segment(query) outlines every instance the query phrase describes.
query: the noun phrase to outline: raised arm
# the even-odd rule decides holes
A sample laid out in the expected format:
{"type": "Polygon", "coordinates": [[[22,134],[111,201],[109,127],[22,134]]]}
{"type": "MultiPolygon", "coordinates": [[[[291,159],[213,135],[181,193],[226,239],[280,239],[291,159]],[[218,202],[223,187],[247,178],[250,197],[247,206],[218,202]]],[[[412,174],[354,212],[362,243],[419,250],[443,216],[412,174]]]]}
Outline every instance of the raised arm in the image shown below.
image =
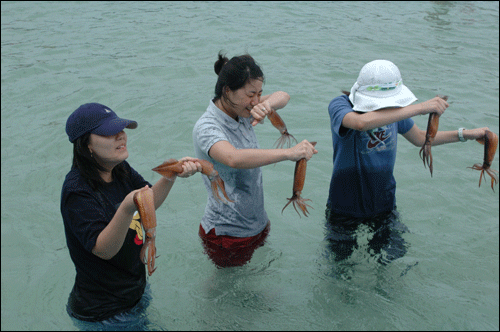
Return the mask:
{"type": "MultiPolygon", "coordinates": [[[[458,142],[460,141],[457,129],[452,131],[438,131],[431,146],[434,146],[449,143],[458,142]]],[[[409,142],[418,147],[422,146],[424,144],[425,140],[426,131],[422,130],[415,124],[408,132],[403,135],[409,142]]],[[[463,130],[463,136],[465,140],[481,140],[484,136],[486,132],[490,128],[486,127],[482,127],[484,128],[466,129],[463,130]]]]}
{"type": "Polygon", "coordinates": [[[290,97],[288,93],[282,91],[278,91],[271,94],[260,97],[259,103],[253,107],[250,112],[254,119],[252,123],[253,126],[257,125],[260,122],[267,116],[272,109],[277,110],[282,108],[286,106],[290,99],[290,97]]]}
{"type": "Polygon", "coordinates": [[[419,115],[427,114],[432,112],[436,112],[440,115],[443,114],[446,109],[449,105],[446,101],[438,97],[435,97],[422,103],[399,108],[387,108],[365,113],[353,112],[347,113],[343,119],[342,124],[344,127],[360,131],[365,131],[380,127],[419,115]]]}

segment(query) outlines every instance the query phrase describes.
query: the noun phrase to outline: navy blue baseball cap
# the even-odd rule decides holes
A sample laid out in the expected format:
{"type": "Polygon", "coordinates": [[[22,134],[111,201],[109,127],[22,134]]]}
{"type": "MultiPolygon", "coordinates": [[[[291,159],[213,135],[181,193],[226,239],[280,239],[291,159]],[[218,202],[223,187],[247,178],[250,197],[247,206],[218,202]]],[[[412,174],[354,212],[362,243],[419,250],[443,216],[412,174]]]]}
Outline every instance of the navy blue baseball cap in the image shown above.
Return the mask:
{"type": "Polygon", "coordinates": [[[96,103],[90,103],[82,105],[73,112],[69,117],[66,124],[66,133],[68,134],[70,142],[74,143],[76,139],[87,133],[91,133],[103,136],[108,136],[115,135],[122,131],[124,128],[135,129],[138,125],[136,121],[119,118],[109,107],[96,103]]]}

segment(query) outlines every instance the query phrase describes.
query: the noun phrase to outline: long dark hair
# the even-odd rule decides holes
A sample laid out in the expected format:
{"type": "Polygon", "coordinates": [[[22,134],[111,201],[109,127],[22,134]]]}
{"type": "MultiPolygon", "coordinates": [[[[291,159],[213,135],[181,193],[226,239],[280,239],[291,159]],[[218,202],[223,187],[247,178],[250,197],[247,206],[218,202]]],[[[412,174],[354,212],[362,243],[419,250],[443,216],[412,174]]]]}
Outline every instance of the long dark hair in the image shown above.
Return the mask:
{"type": "Polygon", "coordinates": [[[226,85],[231,91],[235,91],[241,88],[251,79],[261,79],[264,83],[264,75],[261,69],[251,56],[247,54],[233,57],[230,61],[221,50],[218,55],[218,59],[214,65],[214,71],[219,76],[215,87],[215,96],[212,102],[214,102],[221,98],[226,102],[233,106],[235,105],[227,98],[227,96],[225,89],[226,85]]]}
{"type": "MultiPolygon", "coordinates": [[[[94,191],[96,191],[98,187],[105,183],[98,171],[106,171],[106,169],[97,162],[91,153],[88,147],[91,133],[87,133],[78,138],[74,143],[73,156],[73,163],[72,167],[78,169],[83,177],[89,184],[94,191]]],[[[129,174],[123,162],[113,168],[112,173],[113,179],[122,180],[129,175],[129,174]]]]}

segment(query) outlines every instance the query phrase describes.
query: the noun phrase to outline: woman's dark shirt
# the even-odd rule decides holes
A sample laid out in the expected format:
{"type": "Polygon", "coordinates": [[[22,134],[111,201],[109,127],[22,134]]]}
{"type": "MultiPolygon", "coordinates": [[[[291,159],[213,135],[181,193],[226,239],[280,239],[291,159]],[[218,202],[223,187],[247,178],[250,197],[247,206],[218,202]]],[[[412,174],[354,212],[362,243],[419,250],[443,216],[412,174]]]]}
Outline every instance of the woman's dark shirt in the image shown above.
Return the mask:
{"type": "Polygon", "coordinates": [[[132,191],[144,187],[148,182],[125,161],[124,165],[128,171],[129,176],[122,181],[115,179],[110,183],[100,186],[97,192],[93,190],[81,175],[78,169],[74,168],[68,173],[63,185],[61,199],[61,210],[69,252],[76,269],[75,283],[70,295],[68,303],[68,309],[72,315],[79,319],[91,321],[100,321],[131,308],[142,298],[146,284],[145,268],[140,260],[139,256],[143,241],[142,229],[138,218],[134,216],[122,247],[114,257],[108,260],[102,259],[92,253],[99,234],[110,222],[126,195],[132,191]]]}

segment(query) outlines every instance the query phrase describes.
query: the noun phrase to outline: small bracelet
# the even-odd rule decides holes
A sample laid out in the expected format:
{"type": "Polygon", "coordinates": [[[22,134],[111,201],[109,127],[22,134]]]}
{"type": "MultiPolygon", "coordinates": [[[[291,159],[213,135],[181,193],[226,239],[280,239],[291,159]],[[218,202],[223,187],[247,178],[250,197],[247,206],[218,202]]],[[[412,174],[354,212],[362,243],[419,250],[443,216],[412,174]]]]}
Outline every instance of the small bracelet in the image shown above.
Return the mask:
{"type": "Polygon", "coordinates": [[[461,142],[466,142],[467,140],[468,139],[464,138],[463,134],[463,130],[466,128],[458,128],[458,137],[461,142]]]}

